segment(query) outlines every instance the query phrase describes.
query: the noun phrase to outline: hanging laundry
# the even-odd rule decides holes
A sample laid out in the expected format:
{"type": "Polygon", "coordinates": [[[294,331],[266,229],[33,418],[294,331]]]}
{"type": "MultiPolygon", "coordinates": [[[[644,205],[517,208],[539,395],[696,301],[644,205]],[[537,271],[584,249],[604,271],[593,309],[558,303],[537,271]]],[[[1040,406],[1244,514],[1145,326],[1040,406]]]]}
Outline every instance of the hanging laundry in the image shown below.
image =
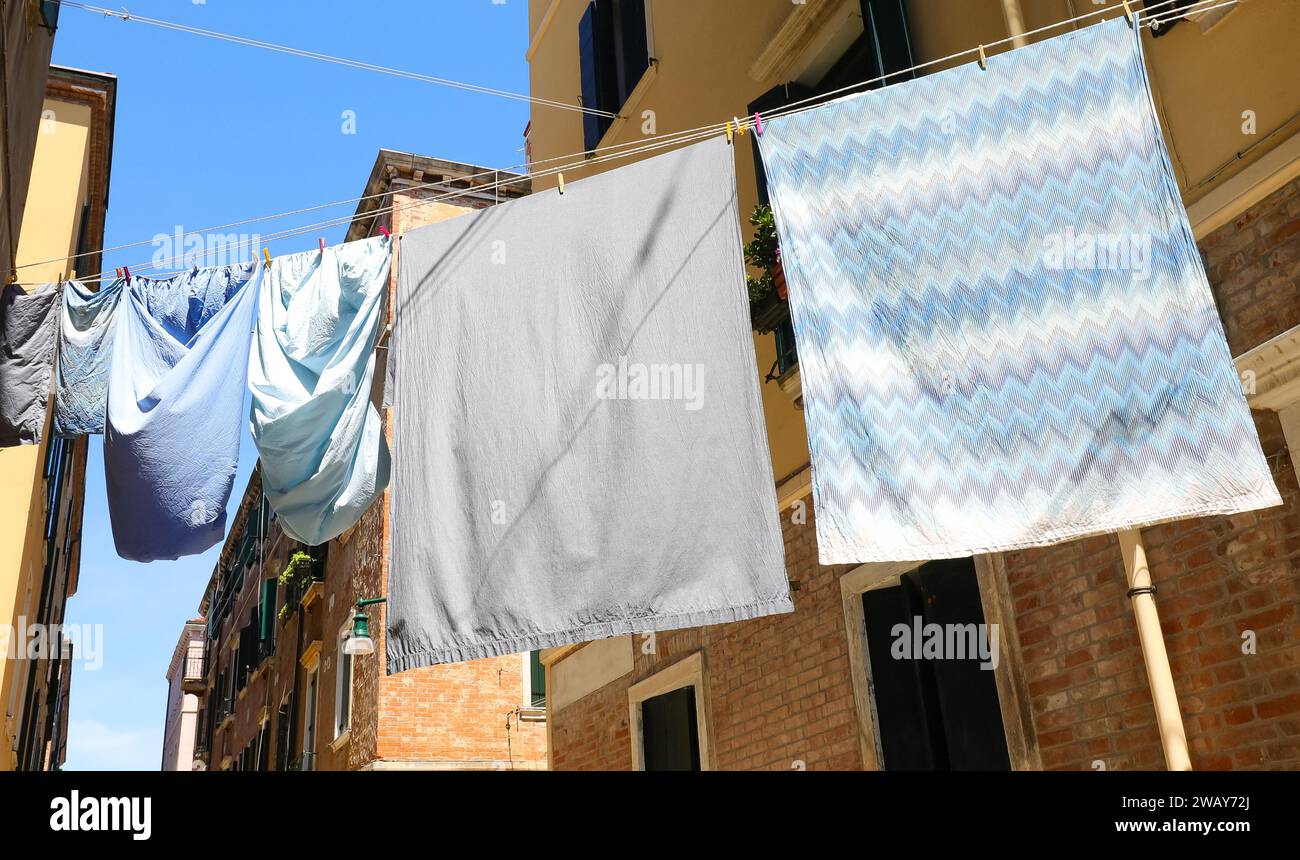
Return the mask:
{"type": "Polygon", "coordinates": [[[276,258],[262,280],[260,307],[249,367],[249,388],[252,395],[251,430],[259,452],[263,487],[285,533],[309,546],[324,543],[351,528],[388,484],[390,463],[381,417],[370,399],[376,359],[375,346],[383,325],[392,256],[392,239],[377,237],[333,247],[276,258]]]}
{"type": "Polygon", "coordinates": [[[201,553],[224,538],[227,505],[237,466],[251,333],[257,302],[256,264],[191,271],[163,281],[134,277],[119,308],[110,363],[104,458],[110,517],[117,551],[123,558],[145,562],[201,553]]]}
{"type": "Polygon", "coordinates": [[[543,192],[410,232],[402,238],[394,335],[394,438],[387,652],[389,672],[619,635],[732,621],[792,610],[746,301],[731,150],[721,137],[551,191],[543,192]]]}
{"type": "Polygon", "coordinates": [[[40,443],[45,426],[52,365],[54,359],[59,291],[59,284],[46,284],[27,292],[20,284],[7,284],[0,292],[0,447],[40,443]]]}
{"type": "Polygon", "coordinates": [[[120,300],[124,290],[124,282],[119,280],[94,292],[75,280],[64,288],[56,370],[56,391],[54,431],[59,436],[68,437],[104,433],[109,364],[112,348],[114,325],[120,300]]]}
{"type": "Polygon", "coordinates": [[[944,558],[1037,546],[1179,518],[1240,512],[1280,503],[1236,375],[1154,114],[1138,34],[1121,18],[987,59],[987,71],[975,63],[766,121],[759,145],[769,182],[796,336],[811,455],[819,557],[824,564],[944,558]]]}

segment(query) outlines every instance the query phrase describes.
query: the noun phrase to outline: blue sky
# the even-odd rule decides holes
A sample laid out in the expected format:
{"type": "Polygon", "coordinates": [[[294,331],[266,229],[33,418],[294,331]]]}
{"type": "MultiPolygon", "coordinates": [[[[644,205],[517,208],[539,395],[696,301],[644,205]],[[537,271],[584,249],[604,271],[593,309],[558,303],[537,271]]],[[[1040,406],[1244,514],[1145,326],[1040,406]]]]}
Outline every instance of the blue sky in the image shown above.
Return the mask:
{"type": "MultiPolygon", "coordinates": [[[[502,169],[520,164],[528,104],[292,57],[64,8],[55,42],[54,63],[118,75],[118,100],[106,242],[109,247],[169,234],[361,195],[378,150],[385,147],[502,169]],[[343,134],[344,111],[355,111],[356,134],[343,134]]],[[[103,624],[103,667],[91,672],[78,664],[73,675],[67,769],[158,769],[167,689],[164,674],[184,621],[193,616],[219,550],[177,561],[142,565],[117,558],[111,535],[103,479],[102,438],[92,438],[88,465],[80,585],[67,610],[69,624],[103,624]]],[[[136,0],[127,7],[136,14],[523,93],[527,91],[527,0],[398,0],[343,2],[339,0],[136,0]]],[[[351,205],[235,230],[262,234],[351,214],[351,205]]],[[[246,431],[230,510],[237,504],[257,456],[246,431]]],[[[145,246],[106,256],[106,269],[149,261],[154,249],[145,246]]],[[[271,244],[273,256],[316,247],[316,233],[271,244]]],[[[343,226],[319,232],[330,243],[342,241],[343,226]]]]}

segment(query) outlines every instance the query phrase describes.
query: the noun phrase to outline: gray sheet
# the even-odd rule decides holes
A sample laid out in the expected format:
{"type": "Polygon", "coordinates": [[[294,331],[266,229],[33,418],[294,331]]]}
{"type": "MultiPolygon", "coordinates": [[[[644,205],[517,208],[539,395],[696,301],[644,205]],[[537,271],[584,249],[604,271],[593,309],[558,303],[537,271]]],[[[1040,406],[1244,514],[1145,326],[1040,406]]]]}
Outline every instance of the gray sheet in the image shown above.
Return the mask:
{"type": "Polygon", "coordinates": [[[387,652],[389,672],[627,634],[734,621],[792,610],[745,294],[732,150],[721,137],[579,182],[569,182],[564,196],[550,190],[411,232],[401,239],[394,337],[394,439],[387,652]]]}
{"type": "Polygon", "coordinates": [[[46,421],[47,407],[55,350],[60,290],[58,284],[46,284],[28,292],[19,284],[8,284],[0,292],[0,447],[40,443],[46,421]]]}

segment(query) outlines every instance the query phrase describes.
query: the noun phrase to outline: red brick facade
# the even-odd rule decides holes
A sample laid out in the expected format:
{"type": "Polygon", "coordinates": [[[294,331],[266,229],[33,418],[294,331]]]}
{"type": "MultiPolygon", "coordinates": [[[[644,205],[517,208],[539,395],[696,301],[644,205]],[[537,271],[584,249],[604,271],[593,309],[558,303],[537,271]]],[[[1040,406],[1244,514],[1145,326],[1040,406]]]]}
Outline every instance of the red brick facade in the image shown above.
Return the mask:
{"type": "MultiPolygon", "coordinates": [[[[1256,412],[1254,419],[1285,506],[1237,516],[1190,520],[1144,529],[1143,535],[1195,769],[1300,768],[1300,489],[1275,412],[1256,412]]],[[[788,576],[796,584],[794,614],[657,635],[655,655],[643,654],[638,636],[633,671],[550,714],[554,769],[627,769],[633,766],[628,690],[633,684],[697,651],[704,655],[713,768],[727,769],[858,769],[864,766],[840,577],[852,568],[818,565],[811,497],[805,497],[807,524],[794,524],[790,507],[783,511],[788,576]]],[[[1052,769],[1159,769],[1164,762],[1118,542],[1105,536],[1005,555],[1005,617],[1014,622],[1015,639],[1008,655],[1028,699],[1024,766],[1052,769]]],[[[1234,356],[1300,323],[1300,186],[1297,180],[1275,193],[1200,243],[1234,356]]],[[[562,655],[551,673],[563,671],[562,655]]]]}

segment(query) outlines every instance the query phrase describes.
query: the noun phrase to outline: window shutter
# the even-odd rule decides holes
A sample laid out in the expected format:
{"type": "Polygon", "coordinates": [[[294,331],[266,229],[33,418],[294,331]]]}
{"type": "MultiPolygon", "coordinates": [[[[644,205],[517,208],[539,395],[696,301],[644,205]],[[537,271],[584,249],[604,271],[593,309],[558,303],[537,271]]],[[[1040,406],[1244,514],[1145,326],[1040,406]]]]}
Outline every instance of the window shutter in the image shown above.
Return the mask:
{"type": "MultiPolygon", "coordinates": [[[[582,107],[615,112],[617,96],[617,59],[614,52],[614,18],[610,12],[610,0],[599,0],[588,4],[577,26],[578,65],[582,76],[582,107]]],[[[585,112],[582,116],[582,146],[589,151],[597,146],[610,126],[608,118],[585,112]]]]}
{"type": "MultiPolygon", "coordinates": [[[[911,68],[914,63],[903,0],[860,0],[865,33],[873,42],[877,67],[870,76],[877,77],[911,68]]],[[[916,76],[914,71],[897,75],[885,81],[884,85],[891,85],[916,76]]]]}
{"type": "Polygon", "coordinates": [[[545,669],[540,659],[540,651],[531,651],[530,656],[530,683],[531,699],[530,703],[532,707],[544,707],[546,702],[546,676],[545,669]]]}
{"type": "Polygon", "coordinates": [[[695,686],[688,686],[645,700],[642,704],[642,721],[643,765],[645,771],[696,771],[701,770],[696,712],[695,686]]]}
{"type": "Polygon", "coordinates": [[[645,0],[615,0],[618,4],[618,19],[623,63],[621,88],[619,107],[625,102],[649,67],[648,39],[645,0]]]}
{"type": "Polygon", "coordinates": [[[275,577],[262,582],[260,639],[263,644],[263,654],[272,654],[275,636],[275,623],[277,619],[277,607],[278,581],[275,577]]]}

